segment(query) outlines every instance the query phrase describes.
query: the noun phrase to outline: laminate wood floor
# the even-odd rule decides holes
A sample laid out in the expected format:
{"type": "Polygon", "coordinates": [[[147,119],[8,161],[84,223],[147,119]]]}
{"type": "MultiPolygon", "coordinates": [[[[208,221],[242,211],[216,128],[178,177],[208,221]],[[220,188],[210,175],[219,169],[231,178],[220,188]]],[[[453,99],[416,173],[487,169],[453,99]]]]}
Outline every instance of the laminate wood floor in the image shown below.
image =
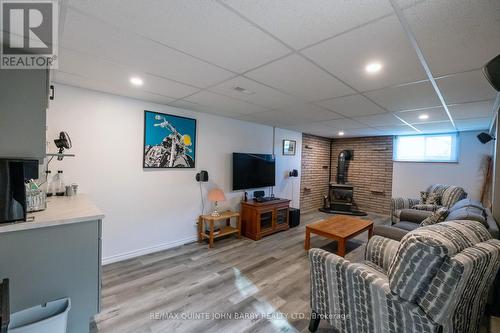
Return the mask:
{"type": "MultiPolygon", "coordinates": [[[[103,267],[102,311],[91,325],[91,332],[115,333],[190,332],[308,332],[309,298],[309,267],[307,255],[303,248],[306,224],[318,221],[330,215],[318,211],[301,215],[301,226],[266,237],[259,241],[230,237],[216,241],[214,248],[209,250],[206,244],[194,243],[109,265],[103,267]]],[[[367,236],[366,231],[348,243],[346,258],[354,261],[362,259],[367,236]]],[[[337,244],[314,234],[311,239],[311,247],[321,247],[334,252],[337,244]]],[[[388,217],[371,214],[367,216],[377,224],[389,224],[388,217]]],[[[322,320],[318,333],[331,332],[329,325],[322,320]]]]}

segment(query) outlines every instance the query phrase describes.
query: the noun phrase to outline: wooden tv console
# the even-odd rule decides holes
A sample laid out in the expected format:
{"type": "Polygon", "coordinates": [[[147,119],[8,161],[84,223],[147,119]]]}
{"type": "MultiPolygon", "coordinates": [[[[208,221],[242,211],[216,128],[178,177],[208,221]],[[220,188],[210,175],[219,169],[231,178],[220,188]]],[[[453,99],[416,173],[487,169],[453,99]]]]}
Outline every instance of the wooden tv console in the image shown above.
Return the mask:
{"type": "Polygon", "coordinates": [[[241,202],[242,235],[254,240],[259,240],[263,237],[280,231],[289,229],[289,206],[290,200],[286,199],[277,199],[272,201],[262,202],[257,202],[253,200],[246,201],[241,202]]]}

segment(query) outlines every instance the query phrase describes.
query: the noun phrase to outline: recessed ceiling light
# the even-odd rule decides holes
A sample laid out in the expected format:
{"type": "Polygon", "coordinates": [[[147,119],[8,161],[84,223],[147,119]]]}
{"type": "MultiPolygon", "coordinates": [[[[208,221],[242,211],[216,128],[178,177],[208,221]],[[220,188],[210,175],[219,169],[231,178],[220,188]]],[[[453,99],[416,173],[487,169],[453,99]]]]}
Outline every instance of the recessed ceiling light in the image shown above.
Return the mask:
{"type": "Polygon", "coordinates": [[[143,84],[143,80],[141,78],[137,77],[131,77],[130,79],[130,83],[135,86],[142,86],[143,84]]]}
{"type": "Polygon", "coordinates": [[[422,114],[417,117],[421,120],[426,120],[430,117],[426,114],[422,114]]]}
{"type": "Polygon", "coordinates": [[[365,69],[367,73],[372,74],[379,72],[382,68],[382,64],[378,62],[374,62],[366,65],[365,69]]]}
{"type": "Polygon", "coordinates": [[[238,86],[236,87],[233,88],[233,89],[241,93],[243,93],[249,95],[255,94],[255,92],[249,90],[238,86]]]}
{"type": "Polygon", "coordinates": [[[339,136],[343,136],[345,133],[343,131],[339,131],[338,134],[339,136]]]}

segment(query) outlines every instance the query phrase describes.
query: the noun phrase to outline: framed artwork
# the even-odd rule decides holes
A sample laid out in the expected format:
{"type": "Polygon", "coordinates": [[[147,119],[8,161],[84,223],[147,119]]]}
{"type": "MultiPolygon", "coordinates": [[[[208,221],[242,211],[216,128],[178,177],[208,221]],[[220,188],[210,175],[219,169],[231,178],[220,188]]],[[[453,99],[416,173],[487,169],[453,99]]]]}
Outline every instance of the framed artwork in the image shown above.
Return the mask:
{"type": "Polygon", "coordinates": [[[143,158],[143,168],[194,168],[196,155],[196,119],[149,111],[145,110],[144,115],[144,135],[143,158]]]}
{"type": "Polygon", "coordinates": [[[294,140],[283,140],[283,155],[287,155],[291,156],[295,155],[296,151],[296,141],[294,140]]]}

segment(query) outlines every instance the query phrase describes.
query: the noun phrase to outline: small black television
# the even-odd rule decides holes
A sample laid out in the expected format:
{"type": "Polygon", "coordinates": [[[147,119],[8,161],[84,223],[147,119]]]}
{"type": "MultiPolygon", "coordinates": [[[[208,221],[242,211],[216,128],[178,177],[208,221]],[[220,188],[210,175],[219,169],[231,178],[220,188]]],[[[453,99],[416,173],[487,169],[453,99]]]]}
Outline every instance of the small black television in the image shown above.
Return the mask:
{"type": "Polygon", "coordinates": [[[274,186],[275,184],[275,160],[274,155],[268,154],[233,153],[233,190],[238,190],[258,188],[274,186]]]}

